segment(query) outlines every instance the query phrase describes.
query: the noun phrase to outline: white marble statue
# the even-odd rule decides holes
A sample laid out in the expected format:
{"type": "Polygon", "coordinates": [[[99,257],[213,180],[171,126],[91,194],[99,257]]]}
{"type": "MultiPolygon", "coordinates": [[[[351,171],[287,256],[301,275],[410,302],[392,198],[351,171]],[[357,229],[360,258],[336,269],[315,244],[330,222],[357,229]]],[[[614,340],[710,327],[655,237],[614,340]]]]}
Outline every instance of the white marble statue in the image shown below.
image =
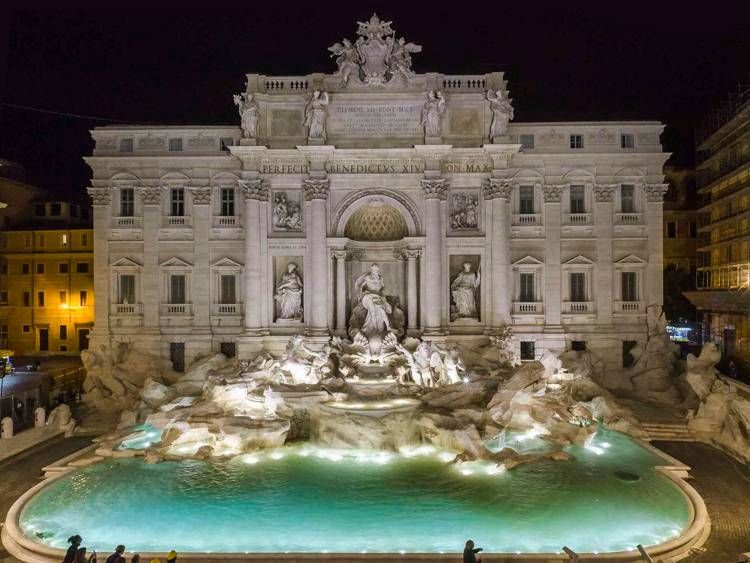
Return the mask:
{"type": "Polygon", "coordinates": [[[287,271],[282,277],[281,283],[278,286],[274,298],[279,304],[279,318],[287,320],[301,320],[303,313],[302,297],[303,293],[303,284],[301,276],[297,273],[297,264],[292,262],[287,265],[287,271]]]}
{"type": "Polygon", "coordinates": [[[421,118],[420,122],[424,129],[425,137],[441,137],[441,124],[442,116],[445,110],[445,98],[441,91],[430,91],[425,94],[425,102],[421,114],[421,118]]]}
{"type": "Polygon", "coordinates": [[[273,391],[271,387],[267,386],[263,393],[265,414],[267,418],[276,418],[278,408],[283,401],[281,395],[273,391]]]}
{"type": "Polygon", "coordinates": [[[259,107],[252,94],[243,93],[240,95],[233,95],[235,105],[237,105],[239,114],[241,119],[241,125],[243,138],[254,139],[257,137],[257,131],[259,107]]]}
{"type": "Polygon", "coordinates": [[[393,310],[385,297],[385,283],[378,264],[372,264],[369,271],[358,278],[355,283],[355,294],[359,294],[359,301],[366,310],[367,315],[361,330],[364,334],[373,333],[380,333],[385,334],[391,328],[388,316],[393,310]]]}
{"type": "Polygon", "coordinates": [[[347,39],[343,39],[343,43],[336,43],[327,49],[332,52],[332,57],[336,57],[336,62],[338,66],[338,72],[337,74],[341,81],[341,86],[346,88],[352,76],[359,77],[359,70],[360,56],[357,48],[347,39]]]}
{"type": "Polygon", "coordinates": [[[307,104],[305,110],[305,118],[304,125],[307,129],[308,133],[308,139],[325,141],[327,137],[326,128],[326,124],[328,112],[327,107],[329,104],[329,97],[327,92],[321,92],[315,89],[307,104]]]}
{"type": "Polygon", "coordinates": [[[469,261],[462,264],[463,269],[453,280],[451,284],[451,292],[453,303],[451,315],[452,320],[459,318],[470,318],[474,319],[478,318],[476,303],[476,290],[480,286],[481,276],[480,272],[473,273],[469,261]]]}
{"type": "Polygon", "coordinates": [[[274,229],[280,231],[293,231],[298,232],[302,230],[302,213],[300,203],[298,199],[296,201],[283,192],[278,192],[274,194],[274,202],[272,215],[273,225],[274,229]]]}
{"type": "Polygon", "coordinates": [[[507,134],[509,122],[514,118],[514,110],[510,100],[502,90],[493,91],[489,89],[486,94],[487,99],[490,103],[490,108],[492,112],[492,120],[490,128],[490,139],[500,137],[507,134]]]}
{"type": "Polygon", "coordinates": [[[390,46],[391,53],[389,59],[390,70],[393,76],[399,76],[408,84],[410,80],[415,74],[411,69],[412,61],[411,54],[421,52],[422,47],[410,42],[408,44],[402,36],[397,42],[391,36],[387,40],[390,46]]]}

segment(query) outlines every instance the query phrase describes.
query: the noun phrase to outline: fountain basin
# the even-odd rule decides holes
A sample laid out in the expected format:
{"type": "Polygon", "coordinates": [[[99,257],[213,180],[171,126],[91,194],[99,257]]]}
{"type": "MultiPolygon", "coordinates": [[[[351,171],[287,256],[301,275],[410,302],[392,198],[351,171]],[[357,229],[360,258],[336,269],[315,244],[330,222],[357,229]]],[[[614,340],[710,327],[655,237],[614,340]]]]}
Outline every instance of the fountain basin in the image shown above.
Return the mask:
{"type": "Polygon", "coordinates": [[[240,561],[246,559],[294,559],[294,554],[305,554],[305,560],[334,560],[333,554],[348,554],[348,559],[388,560],[385,554],[416,553],[422,562],[456,557],[468,532],[486,549],[488,561],[513,559],[514,554],[556,554],[563,545],[602,561],[633,560],[635,544],[650,546],[652,555],[683,551],[696,541],[706,523],[704,506],[690,486],[656,467],[665,461],[621,434],[607,433],[599,438],[604,455],[578,445],[568,449],[577,461],[565,463],[545,462],[505,472],[483,462],[452,465],[431,448],[413,450],[407,455],[322,449],[309,446],[283,448],[221,462],[184,461],[149,465],[137,459],[111,459],[48,479],[18,500],[9,513],[2,536],[8,550],[21,560],[45,563],[61,560],[66,537],[81,532],[88,546],[103,552],[120,542],[144,555],[176,548],[182,559],[198,561],[240,561]],[[613,474],[613,468],[639,473],[641,481],[624,483],[613,474]]]}

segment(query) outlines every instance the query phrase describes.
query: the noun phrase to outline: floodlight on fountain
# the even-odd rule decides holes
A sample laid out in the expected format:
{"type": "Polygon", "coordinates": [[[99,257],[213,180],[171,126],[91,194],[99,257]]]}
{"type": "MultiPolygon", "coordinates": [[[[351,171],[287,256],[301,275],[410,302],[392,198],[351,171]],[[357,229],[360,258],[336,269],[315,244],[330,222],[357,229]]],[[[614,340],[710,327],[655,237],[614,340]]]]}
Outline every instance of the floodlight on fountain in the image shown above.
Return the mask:
{"type": "Polygon", "coordinates": [[[260,460],[260,459],[257,455],[253,454],[245,454],[240,457],[240,461],[241,461],[246,464],[252,465],[257,464],[260,460]]]}
{"type": "Polygon", "coordinates": [[[425,456],[434,454],[438,450],[433,446],[424,444],[417,446],[403,446],[399,448],[399,452],[403,457],[411,458],[421,456],[425,456]]]}
{"type": "Polygon", "coordinates": [[[456,458],[457,454],[452,452],[445,451],[438,454],[438,458],[442,461],[446,463],[452,462],[456,458]]]}

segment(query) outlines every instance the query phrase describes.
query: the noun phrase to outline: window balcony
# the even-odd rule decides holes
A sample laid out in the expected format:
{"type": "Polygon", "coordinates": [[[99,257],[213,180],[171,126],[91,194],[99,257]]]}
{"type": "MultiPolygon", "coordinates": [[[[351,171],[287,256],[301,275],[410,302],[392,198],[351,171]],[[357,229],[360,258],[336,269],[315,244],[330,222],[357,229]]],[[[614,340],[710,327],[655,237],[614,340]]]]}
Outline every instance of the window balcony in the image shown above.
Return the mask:
{"type": "Polygon", "coordinates": [[[562,302],[563,308],[562,312],[565,314],[594,314],[594,303],[592,302],[574,301],[576,302],[562,302]]]}
{"type": "Polygon", "coordinates": [[[639,314],[644,313],[644,308],[642,302],[638,301],[614,301],[614,313],[631,314],[639,314]]]}
{"type": "Polygon", "coordinates": [[[192,227],[192,217],[188,216],[167,216],[163,218],[163,228],[188,228],[192,227]]]}
{"type": "Polygon", "coordinates": [[[513,214],[512,220],[514,226],[536,226],[541,225],[541,214],[513,214]]]}
{"type": "Polygon", "coordinates": [[[513,314],[518,315],[539,315],[543,313],[543,302],[513,302],[513,314]]]}
{"type": "Polygon", "coordinates": [[[620,225],[643,225],[643,213],[615,213],[615,224],[620,225]]]}
{"type": "Polygon", "coordinates": [[[224,304],[215,304],[217,303],[211,305],[211,316],[238,316],[242,315],[242,303],[224,304]]]}
{"type": "Polygon", "coordinates": [[[188,316],[192,315],[192,304],[188,303],[176,303],[174,304],[161,304],[160,308],[160,312],[161,316],[188,316]]]}
{"type": "Polygon", "coordinates": [[[112,228],[119,229],[141,229],[143,226],[143,218],[141,217],[130,216],[126,217],[123,216],[119,217],[112,217],[112,228]]]}
{"type": "Polygon", "coordinates": [[[138,303],[117,303],[113,305],[115,315],[130,316],[135,316],[142,315],[142,304],[138,303]]]}
{"type": "Polygon", "coordinates": [[[589,213],[564,213],[563,216],[563,225],[571,226],[580,225],[592,225],[592,215],[589,213]]]}
{"type": "Polygon", "coordinates": [[[236,228],[241,226],[240,217],[234,216],[213,216],[213,228],[236,228]]]}

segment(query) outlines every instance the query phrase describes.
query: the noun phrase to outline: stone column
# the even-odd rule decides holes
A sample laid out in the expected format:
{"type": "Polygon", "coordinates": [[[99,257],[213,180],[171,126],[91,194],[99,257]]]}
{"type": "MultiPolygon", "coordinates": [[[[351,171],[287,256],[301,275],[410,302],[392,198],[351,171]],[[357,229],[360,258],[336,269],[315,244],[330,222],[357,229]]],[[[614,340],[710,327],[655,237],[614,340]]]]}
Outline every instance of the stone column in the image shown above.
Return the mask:
{"type": "Polygon", "coordinates": [[[562,287],[561,264],[561,249],[560,245],[561,233],[561,200],[565,185],[543,185],[544,206],[545,246],[545,293],[544,300],[546,331],[556,332],[561,328],[562,287]]]}
{"type": "Polygon", "coordinates": [[[509,199],[511,194],[512,188],[507,179],[490,178],[484,185],[484,197],[490,203],[491,221],[488,234],[490,238],[491,286],[491,292],[488,324],[489,332],[494,332],[503,326],[511,323],[511,299],[512,293],[510,263],[509,199]]]}
{"type": "Polygon", "coordinates": [[[89,187],[87,191],[92,200],[93,212],[93,232],[94,262],[93,266],[94,280],[94,326],[90,336],[90,344],[93,350],[94,345],[108,345],[109,341],[110,290],[109,285],[110,277],[108,240],[111,229],[111,188],[101,188],[89,187]]]}
{"type": "Polygon", "coordinates": [[[161,187],[144,187],[139,190],[143,206],[143,267],[141,285],[141,299],[143,310],[144,326],[147,332],[158,332],[160,321],[160,300],[161,296],[159,256],[159,236],[162,219],[162,197],[163,191],[161,187]]]}
{"type": "Polygon", "coordinates": [[[417,260],[420,255],[420,251],[413,249],[404,249],[403,254],[407,261],[407,334],[412,335],[418,333],[418,290],[417,267],[417,260]]]}
{"type": "Polygon", "coordinates": [[[268,200],[268,187],[260,178],[250,180],[240,180],[239,184],[245,200],[245,225],[244,229],[245,251],[245,302],[244,333],[249,336],[262,336],[262,300],[266,297],[263,291],[261,259],[261,240],[267,234],[262,231],[260,202],[268,200]]]}
{"type": "Polygon", "coordinates": [[[616,188],[616,184],[599,184],[594,186],[594,220],[597,254],[597,259],[593,298],[596,306],[597,324],[611,324],[613,308],[613,254],[612,245],[614,213],[613,204],[613,199],[616,188]]]}
{"type": "Polygon", "coordinates": [[[323,336],[329,334],[327,325],[328,267],[326,210],[329,187],[329,182],[327,178],[316,177],[303,180],[303,186],[306,200],[310,205],[307,229],[307,255],[310,261],[305,267],[306,278],[305,285],[308,296],[307,302],[311,310],[304,313],[307,321],[307,335],[312,336],[323,336]]]}
{"type": "Polygon", "coordinates": [[[191,187],[193,210],[193,236],[194,240],[193,261],[193,273],[191,285],[193,314],[193,332],[201,332],[210,333],[210,275],[209,235],[211,226],[211,187],[191,187]]]}
{"type": "Polygon", "coordinates": [[[662,306],[663,300],[663,197],[668,189],[668,184],[646,184],[644,188],[646,203],[646,217],[648,244],[648,262],[646,280],[646,290],[644,296],[647,306],[654,305],[662,306]]]}
{"type": "Polygon", "coordinates": [[[332,252],[336,262],[336,334],[340,336],[346,336],[347,330],[346,331],[347,320],[346,316],[347,306],[346,268],[347,250],[336,250],[332,252]]]}
{"type": "Polygon", "coordinates": [[[443,178],[430,178],[421,180],[425,201],[425,233],[426,237],[425,252],[425,269],[428,274],[425,285],[425,295],[422,301],[422,323],[425,335],[442,335],[443,305],[445,298],[441,281],[443,277],[443,255],[445,251],[442,241],[444,231],[441,202],[447,199],[448,182],[443,178]]]}

